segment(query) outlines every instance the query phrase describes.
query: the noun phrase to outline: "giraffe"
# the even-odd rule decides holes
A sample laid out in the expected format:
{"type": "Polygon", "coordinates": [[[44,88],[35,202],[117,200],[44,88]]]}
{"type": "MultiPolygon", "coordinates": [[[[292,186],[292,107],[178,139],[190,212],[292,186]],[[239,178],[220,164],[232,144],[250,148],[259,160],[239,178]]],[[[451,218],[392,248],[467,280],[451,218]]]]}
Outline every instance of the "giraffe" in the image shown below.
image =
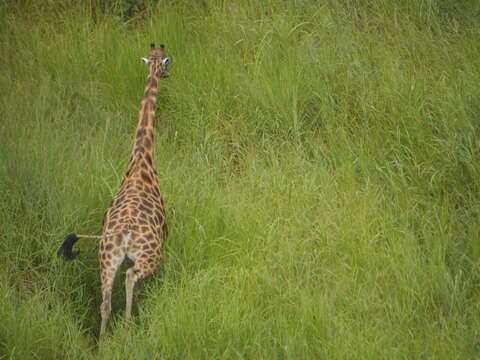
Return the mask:
{"type": "Polygon", "coordinates": [[[101,307],[101,322],[100,337],[105,333],[108,319],[111,311],[111,301],[112,289],[115,275],[119,267],[126,258],[134,263],[126,272],[125,286],[126,292],[126,310],[125,314],[126,322],[130,321],[131,317],[133,290],[137,281],[155,272],[158,267],[167,234],[167,228],[165,220],[165,208],[157,177],[157,172],[153,163],[153,132],[155,120],[156,100],[159,78],[164,78],[169,76],[167,69],[170,60],[166,55],[164,44],[157,47],[152,42],[149,58],[141,58],[149,67],[149,72],[141,104],[134,142],[129,164],[118,190],[104,216],[102,235],[83,235],[71,234],[67,236],[56,254],[71,260],[78,255],[79,251],[72,251],[72,247],[79,238],[100,238],[99,251],[99,261],[100,265],[102,302],[101,307]]]}

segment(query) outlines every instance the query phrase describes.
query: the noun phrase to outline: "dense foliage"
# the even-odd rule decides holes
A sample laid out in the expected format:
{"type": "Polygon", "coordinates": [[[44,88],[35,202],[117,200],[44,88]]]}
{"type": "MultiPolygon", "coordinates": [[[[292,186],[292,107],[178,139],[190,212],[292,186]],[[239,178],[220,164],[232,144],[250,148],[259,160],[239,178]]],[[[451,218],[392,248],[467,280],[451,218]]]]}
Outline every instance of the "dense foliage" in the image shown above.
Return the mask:
{"type": "Polygon", "coordinates": [[[480,5],[477,1],[387,0],[207,1],[101,1],[19,0],[0,3],[0,264],[0,359],[257,359],[463,359],[479,357],[480,320],[480,5]],[[100,293],[96,242],[82,239],[80,259],[70,263],[57,259],[54,252],[69,232],[99,233],[103,216],[126,168],[147,70],[138,59],[147,55],[150,41],[165,43],[172,61],[170,78],[160,82],[155,161],[168,208],[170,234],[162,271],[135,289],[135,322],[127,329],[123,323],[124,301],[123,270],[117,278],[109,334],[98,344],[100,293]]]}

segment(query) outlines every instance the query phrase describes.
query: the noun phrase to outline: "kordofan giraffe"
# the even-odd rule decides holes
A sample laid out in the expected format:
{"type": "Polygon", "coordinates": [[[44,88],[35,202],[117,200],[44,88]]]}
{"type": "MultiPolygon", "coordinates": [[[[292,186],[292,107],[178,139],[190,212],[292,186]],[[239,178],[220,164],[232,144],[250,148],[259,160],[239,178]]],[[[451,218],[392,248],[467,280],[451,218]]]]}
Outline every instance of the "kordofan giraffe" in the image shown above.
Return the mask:
{"type": "Polygon", "coordinates": [[[99,258],[101,269],[102,299],[101,310],[101,325],[100,336],[105,333],[107,323],[111,310],[111,296],[114,279],[117,270],[127,256],[134,263],[126,272],[126,321],[130,320],[131,316],[133,289],[135,284],[138,280],[151,274],[157,269],[167,234],[167,229],[165,219],[165,209],[157,178],[157,173],[153,164],[153,132],[154,128],[158,79],[168,77],[167,65],[171,61],[166,57],[164,44],[156,48],[155,44],[151,44],[150,58],[141,58],[149,67],[149,73],[140,110],[134,145],[127,171],[124,176],[120,187],[104,217],[103,234],[99,236],[69,234],[57,253],[71,260],[78,255],[79,251],[72,252],[73,245],[81,237],[100,239],[99,258]]]}

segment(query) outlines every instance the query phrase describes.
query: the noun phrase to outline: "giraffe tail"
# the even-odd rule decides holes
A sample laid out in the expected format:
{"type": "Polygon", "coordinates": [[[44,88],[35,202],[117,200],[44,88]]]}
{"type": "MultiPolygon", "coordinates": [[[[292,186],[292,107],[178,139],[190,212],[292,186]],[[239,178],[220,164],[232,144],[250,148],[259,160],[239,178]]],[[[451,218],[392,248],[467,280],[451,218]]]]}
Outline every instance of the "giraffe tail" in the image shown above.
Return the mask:
{"type": "Polygon", "coordinates": [[[57,256],[62,257],[66,258],[64,259],[72,260],[77,257],[80,252],[80,250],[75,251],[71,251],[73,246],[79,239],[76,234],[72,233],[72,234],[67,235],[59,249],[57,251],[57,256]]]}

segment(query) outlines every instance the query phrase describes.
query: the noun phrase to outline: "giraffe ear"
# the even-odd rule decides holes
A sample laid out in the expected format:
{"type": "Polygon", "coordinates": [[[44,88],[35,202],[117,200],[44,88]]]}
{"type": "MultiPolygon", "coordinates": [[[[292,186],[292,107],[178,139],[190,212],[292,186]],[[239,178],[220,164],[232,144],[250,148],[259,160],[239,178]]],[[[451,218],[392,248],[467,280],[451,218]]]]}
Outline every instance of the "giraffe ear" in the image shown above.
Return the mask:
{"type": "Polygon", "coordinates": [[[146,58],[141,58],[141,61],[148,65],[150,62],[150,60],[146,58]]]}

